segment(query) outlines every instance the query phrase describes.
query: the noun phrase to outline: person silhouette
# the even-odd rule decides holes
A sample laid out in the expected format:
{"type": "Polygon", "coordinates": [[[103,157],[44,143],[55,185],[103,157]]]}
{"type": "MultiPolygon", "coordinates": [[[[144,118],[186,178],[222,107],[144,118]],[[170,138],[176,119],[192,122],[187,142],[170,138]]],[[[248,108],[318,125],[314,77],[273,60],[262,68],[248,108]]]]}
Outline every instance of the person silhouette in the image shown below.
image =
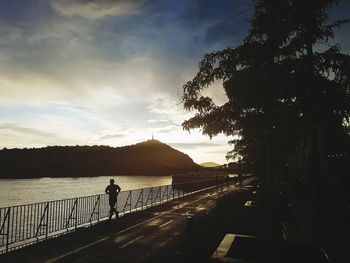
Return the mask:
{"type": "Polygon", "coordinates": [[[105,193],[109,194],[109,202],[110,208],[109,215],[109,219],[111,219],[114,213],[116,214],[116,218],[118,218],[118,213],[120,212],[116,210],[115,206],[117,201],[117,197],[119,193],[121,190],[120,186],[116,184],[114,184],[114,179],[110,179],[110,184],[106,187],[105,192],[105,193]]]}

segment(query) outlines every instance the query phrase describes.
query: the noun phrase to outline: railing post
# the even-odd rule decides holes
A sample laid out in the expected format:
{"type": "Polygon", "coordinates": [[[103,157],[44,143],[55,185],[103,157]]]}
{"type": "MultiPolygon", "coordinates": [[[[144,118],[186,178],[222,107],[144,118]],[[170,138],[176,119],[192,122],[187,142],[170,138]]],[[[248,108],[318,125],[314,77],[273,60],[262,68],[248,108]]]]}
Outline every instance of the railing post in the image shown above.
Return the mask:
{"type": "Polygon", "coordinates": [[[46,209],[47,209],[46,214],[46,230],[45,235],[46,239],[48,238],[49,222],[49,207],[50,209],[49,204],[49,202],[47,202],[46,209]]]}
{"type": "Polygon", "coordinates": [[[166,185],[165,188],[163,195],[164,198],[166,194],[166,201],[170,200],[169,199],[169,196],[168,185],[166,185]]]}
{"type": "Polygon", "coordinates": [[[142,206],[141,206],[143,210],[144,204],[144,198],[143,193],[143,189],[141,190],[142,194],[141,198],[142,200],[141,199],[142,206]]]}
{"type": "Polygon", "coordinates": [[[78,217],[78,198],[76,198],[75,203],[76,203],[76,207],[74,208],[76,208],[75,213],[75,229],[77,229],[78,217]]]}
{"type": "Polygon", "coordinates": [[[142,205],[140,207],[142,211],[143,207],[143,189],[141,189],[139,194],[138,195],[137,202],[136,200],[135,206],[136,212],[138,208],[139,203],[140,204],[142,205]]]}
{"type": "MultiPolygon", "coordinates": [[[[37,236],[42,234],[41,233],[40,231],[42,227],[46,227],[45,232],[45,238],[47,238],[48,232],[48,216],[49,202],[47,202],[44,208],[43,214],[41,216],[39,224],[38,224],[35,236],[36,236],[38,240],[39,237],[37,236]],[[46,219],[45,217],[46,215],[46,219]]],[[[43,202],[42,204],[41,202],[40,207],[42,207],[43,202]]]]}
{"type": "Polygon", "coordinates": [[[154,205],[153,204],[153,187],[151,187],[145,202],[145,206],[148,207],[148,202],[150,199],[150,206],[154,205]]]}
{"type": "Polygon", "coordinates": [[[159,186],[159,189],[160,193],[159,191],[160,195],[160,203],[162,203],[162,186],[159,186]]]}
{"type": "Polygon", "coordinates": [[[98,195],[98,209],[97,216],[98,214],[97,222],[99,222],[100,216],[100,195],[98,195]]]}
{"type": "MultiPolygon", "coordinates": [[[[68,219],[66,223],[67,232],[69,228],[70,219],[75,220],[75,228],[77,228],[77,208],[78,198],[76,198],[71,209],[68,219]],[[73,217],[73,212],[74,212],[76,213],[74,213],[75,217],[73,217]],[[75,211],[74,210],[75,208],[75,211]]],[[[72,198],[71,200],[73,200],[72,198]]]]}
{"type": "Polygon", "coordinates": [[[97,195],[96,198],[92,211],[90,215],[90,219],[89,220],[91,226],[93,219],[93,218],[96,213],[97,215],[97,222],[99,222],[99,218],[100,206],[99,208],[100,204],[100,195],[97,195]],[[97,211],[97,212],[95,211],[96,209],[97,211]]]}
{"type": "Polygon", "coordinates": [[[130,189],[130,212],[131,214],[132,206],[132,192],[130,189]]]}
{"type": "Polygon", "coordinates": [[[154,203],[158,202],[157,201],[157,197],[159,197],[159,203],[161,203],[161,186],[156,187],[158,188],[154,199],[154,203]]]}
{"type": "Polygon", "coordinates": [[[6,252],[8,252],[9,245],[9,241],[10,227],[11,211],[11,207],[8,208],[7,226],[7,230],[6,243],[6,252]]]}

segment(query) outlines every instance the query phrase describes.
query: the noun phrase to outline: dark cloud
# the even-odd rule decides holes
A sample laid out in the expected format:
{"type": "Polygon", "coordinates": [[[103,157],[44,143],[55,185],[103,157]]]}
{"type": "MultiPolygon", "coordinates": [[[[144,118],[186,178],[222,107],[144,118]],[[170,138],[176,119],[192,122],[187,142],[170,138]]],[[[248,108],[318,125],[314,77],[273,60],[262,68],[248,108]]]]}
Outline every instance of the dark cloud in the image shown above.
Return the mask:
{"type": "MultiPolygon", "coordinates": [[[[169,1],[151,1],[146,9],[149,13],[156,14],[156,18],[161,25],[167,27],[170,25],[176,25],[184,31],[188,33],[192,32],[192,36],[190,40],[194,47],[201,49],[202,46],[217,48],[217,44],[234,45],[234,36],[247,31],[249,25],[242,15],[243,10],[248,10],[255,1],[229,0],[214,1],[208,0],[195,0],[189,1],[185,0],[175,1],[167,0],[169,1]]],[[[252,12],[246,12],[245,15],[249,17],[252,12]]]]}
{"type": "Polygon", "coordinates": [[[0,16],[0,20],[2,24],[15,24],[25,26],[28,30],[39,21],[49,20],[52,15],[52,11],[50,1],[44,0],[28,0],[24,1],[20,0],[12,0],[10,1],[1,1],[0,16]],[[28,22],[27,24],[24,22],[28,22]]]}

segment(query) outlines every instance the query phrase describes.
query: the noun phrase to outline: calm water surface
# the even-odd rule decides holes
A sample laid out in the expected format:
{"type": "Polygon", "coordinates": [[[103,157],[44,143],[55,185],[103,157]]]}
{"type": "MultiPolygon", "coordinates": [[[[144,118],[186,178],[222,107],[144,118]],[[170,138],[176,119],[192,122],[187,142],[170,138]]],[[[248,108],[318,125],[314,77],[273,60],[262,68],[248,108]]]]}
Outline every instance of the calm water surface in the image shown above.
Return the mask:
{"type": "Polygon", "coordinates": [[[83,177],[73,178],[50,178],[28,179],[0,179],[0,207],[10,206],[55,200],[99,194],[104,193],[104,189],[109,183],[110,178],[114,178],[117,184],[119,184],[122,189],[122,191],[171,184],[171,176],[101,176],[87,178],[83,177]]]}

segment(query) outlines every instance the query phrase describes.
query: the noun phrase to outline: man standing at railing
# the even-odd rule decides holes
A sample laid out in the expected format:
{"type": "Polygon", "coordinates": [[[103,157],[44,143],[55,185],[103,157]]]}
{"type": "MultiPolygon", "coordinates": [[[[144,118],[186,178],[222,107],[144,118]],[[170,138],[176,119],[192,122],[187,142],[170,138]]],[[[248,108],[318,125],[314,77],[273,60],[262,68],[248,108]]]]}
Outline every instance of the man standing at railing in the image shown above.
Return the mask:
{"type": "Polygon", "coordinates": [[[111,219],[114,213],[116,214],[116,218],[118,218],[118,212],[115,207],[115,206],[117,202],[117,197],[119,193],[121,190],[120,186],[116,184],[114,184],[114,179],[110,179],[110,184],[106,187],[105,191],[108,195],[109,193],[109,202],[110,208],[109,215],[109,219],[111,219]]]}

